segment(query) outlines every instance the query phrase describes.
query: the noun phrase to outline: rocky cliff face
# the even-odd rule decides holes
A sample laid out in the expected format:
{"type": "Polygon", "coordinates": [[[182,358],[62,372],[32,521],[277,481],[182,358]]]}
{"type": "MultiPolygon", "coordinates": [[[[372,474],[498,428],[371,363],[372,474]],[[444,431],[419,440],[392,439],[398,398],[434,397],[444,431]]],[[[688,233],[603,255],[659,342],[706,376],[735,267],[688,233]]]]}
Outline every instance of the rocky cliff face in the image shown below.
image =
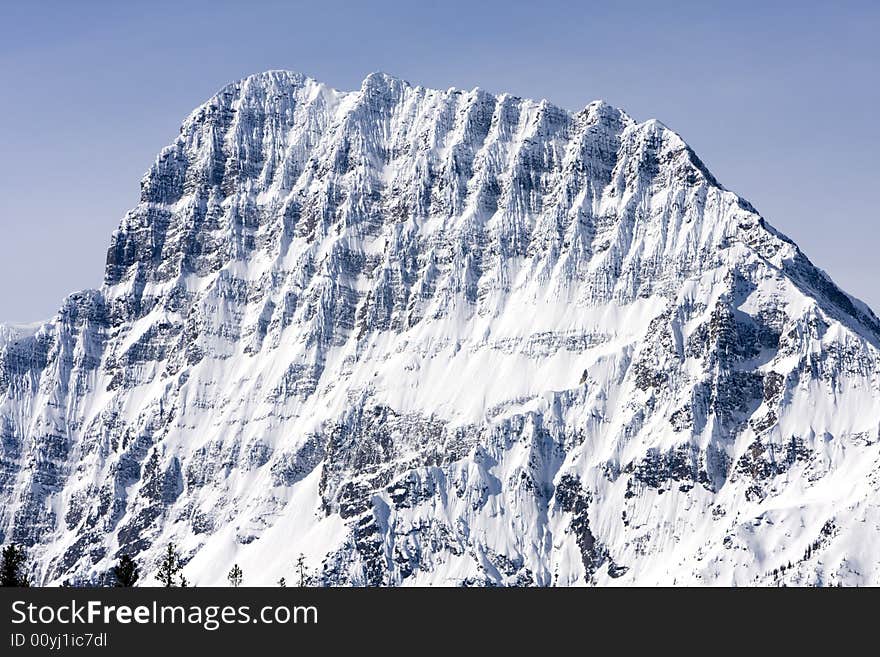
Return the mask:
{"type": "Polygon", "coordinates": [[[140,201],[113,234],[102,289],[70,295],[55,318],[36,329],[0,331],[0,539],[29,545],[37,582],[101,581],[117,555],[128,551],[149,570],[170,539],[182,546],[188,579],[201,585],[222,583],[233,560],[243,565],[246,584],[268,584],[291,573],[299,552],[323,585],[826,584],[880,584],[880,323],[867,307],[844,293],[741,198],[721,187],[682,139],[657,121],[640,123],[600,101],[577,113],[508,95],[424,89],[381,74],[369,75],[359,91],[342,93],[293,72],[268,72],[228,86],[194,112],[143,179],[140,201]]]}

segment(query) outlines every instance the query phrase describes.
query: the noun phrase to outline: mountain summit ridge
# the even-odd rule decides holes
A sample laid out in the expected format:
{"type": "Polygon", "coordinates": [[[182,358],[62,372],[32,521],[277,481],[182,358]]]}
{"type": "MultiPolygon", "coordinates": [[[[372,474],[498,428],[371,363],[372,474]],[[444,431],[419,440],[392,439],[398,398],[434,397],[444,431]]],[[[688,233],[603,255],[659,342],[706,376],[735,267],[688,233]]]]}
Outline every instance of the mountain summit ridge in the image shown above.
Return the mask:
{"type": "Polygon", "coordinates": [[[876,557],[880,444],[880,324],[867,306],[843,292],[748,203],[721,185],[682,138],[655,119],[641,123],[600,100],[573,114],[548,103],[477,90],[432,90],[380,73],[368,75],[357,92],[338,91],[296,72],[270,71],[229,84],[191,113],[142,179],[140,200],[112,234],[102,288],[68,296],[57,316],[36,330],[0,329],[0,541],[25,543],[34,557],[33,576],[39,583],[103,582],[118,553],[129,553],[150,567],[172,539],[182,548],[188,579],[200,585],[221,584],[232,561],[242,566],[247,584],[269,584],[288,572],[300,552],[321,585],[852,584],[880,583],[876,557]]]}

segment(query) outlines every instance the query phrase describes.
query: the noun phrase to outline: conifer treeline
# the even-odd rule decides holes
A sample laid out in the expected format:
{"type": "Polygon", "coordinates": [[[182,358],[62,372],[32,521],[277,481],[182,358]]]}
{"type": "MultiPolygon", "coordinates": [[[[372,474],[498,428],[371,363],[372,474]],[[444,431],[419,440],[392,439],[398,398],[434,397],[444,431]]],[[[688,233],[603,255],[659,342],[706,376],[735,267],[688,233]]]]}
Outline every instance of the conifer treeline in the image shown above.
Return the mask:
{"type": "MultiPolygon", "coordinates": [[[[31,585],[27,575],[27,554],[24,547],[13,543],[3,548],[0,564],[0,586],[11,587],[26,587],[31,585]]],[[[163,587],[188,587],[190,583],[182,572],[184,563],[177,550],[176,544],[172,541],[167,545],[163,556],[157,565],[156,578],[163,587]]],[[[141,572],[138,564],[129,554],[121,553],[117,563],[110,571],[112,577],[108,578],[108,585],[119,587],[133,587],[140,579],[141,572]]],[[[295,573],[300,587],[314,586],[318,582],[305,563],[305,555],[300,554],[295,563],[295,573]]],[[[227,576],[230,586],[238,588],[244,581],[244,571],[236,562],[227,576]]],[[[287,586],[286,577],[281,577],[276,584],[282,588],[287,586]]],[[[62,586],[75,586],[67,580],[62,586]]]]}

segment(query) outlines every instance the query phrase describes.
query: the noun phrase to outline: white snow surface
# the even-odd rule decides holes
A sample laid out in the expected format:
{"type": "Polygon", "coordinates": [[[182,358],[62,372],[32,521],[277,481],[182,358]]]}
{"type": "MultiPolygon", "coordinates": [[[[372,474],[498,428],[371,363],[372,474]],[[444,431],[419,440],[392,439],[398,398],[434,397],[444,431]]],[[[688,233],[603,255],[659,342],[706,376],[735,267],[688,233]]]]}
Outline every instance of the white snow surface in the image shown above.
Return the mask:
{"type": "Polygon", "coordinates": [[[185,576],[196,585],[222,585],[233,562],[242,565],[246,586],[296,581],[295,560],[303,554],[315,585],[880,585],[880,322],[865,305],[845,294],[745,201],[721,187],[681,138],[656,120],[640,123],[601,101],[573,114],[545,102],[475,91],[425,89],[384,74],[370,74],[357,92],[341,92],[294,72],[270,71],[229,85],[192,113],[142,181],[141,199],[113,234],[103,287],[68,297],[57,317],[38,327],[0,329],[0,539],[27,544],[36,583],[105,582],[118,553],[135,555],[150,585],[165,544],[174,540],[186,561],[185,576]]]}

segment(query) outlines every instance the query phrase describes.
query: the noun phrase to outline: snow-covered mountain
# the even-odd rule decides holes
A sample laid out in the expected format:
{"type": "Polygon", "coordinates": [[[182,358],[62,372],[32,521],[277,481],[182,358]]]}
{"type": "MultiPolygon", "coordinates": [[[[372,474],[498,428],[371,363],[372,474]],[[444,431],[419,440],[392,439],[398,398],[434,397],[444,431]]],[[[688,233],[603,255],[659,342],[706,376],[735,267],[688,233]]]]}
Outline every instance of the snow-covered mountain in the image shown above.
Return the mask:
{"type": "Polygon", "coordinates": [[[56,317],[38,328],[0,330],[0,539],[27,544],[37,582],[100,581],[120,552],[130,553],[149,571],[171,539],[188,559],[184,572],[195,585],[222,584],[233,561],[243,566],[245,585],[295,579],[293,563],[300,552],[323,585],[880,584],[880,321],[865,305],[842,292],[747,202],[721,186],[682,139],[657,121],[639,122],[599,101],[576,113],[504,94],[426,89],[383,74],[370,74],[356,92],[340,92],[299,74],[272,71],[229,85],[190,115],[142,181],[141,200],[112,235],[103,287],[68,296],[56,317]]]}

